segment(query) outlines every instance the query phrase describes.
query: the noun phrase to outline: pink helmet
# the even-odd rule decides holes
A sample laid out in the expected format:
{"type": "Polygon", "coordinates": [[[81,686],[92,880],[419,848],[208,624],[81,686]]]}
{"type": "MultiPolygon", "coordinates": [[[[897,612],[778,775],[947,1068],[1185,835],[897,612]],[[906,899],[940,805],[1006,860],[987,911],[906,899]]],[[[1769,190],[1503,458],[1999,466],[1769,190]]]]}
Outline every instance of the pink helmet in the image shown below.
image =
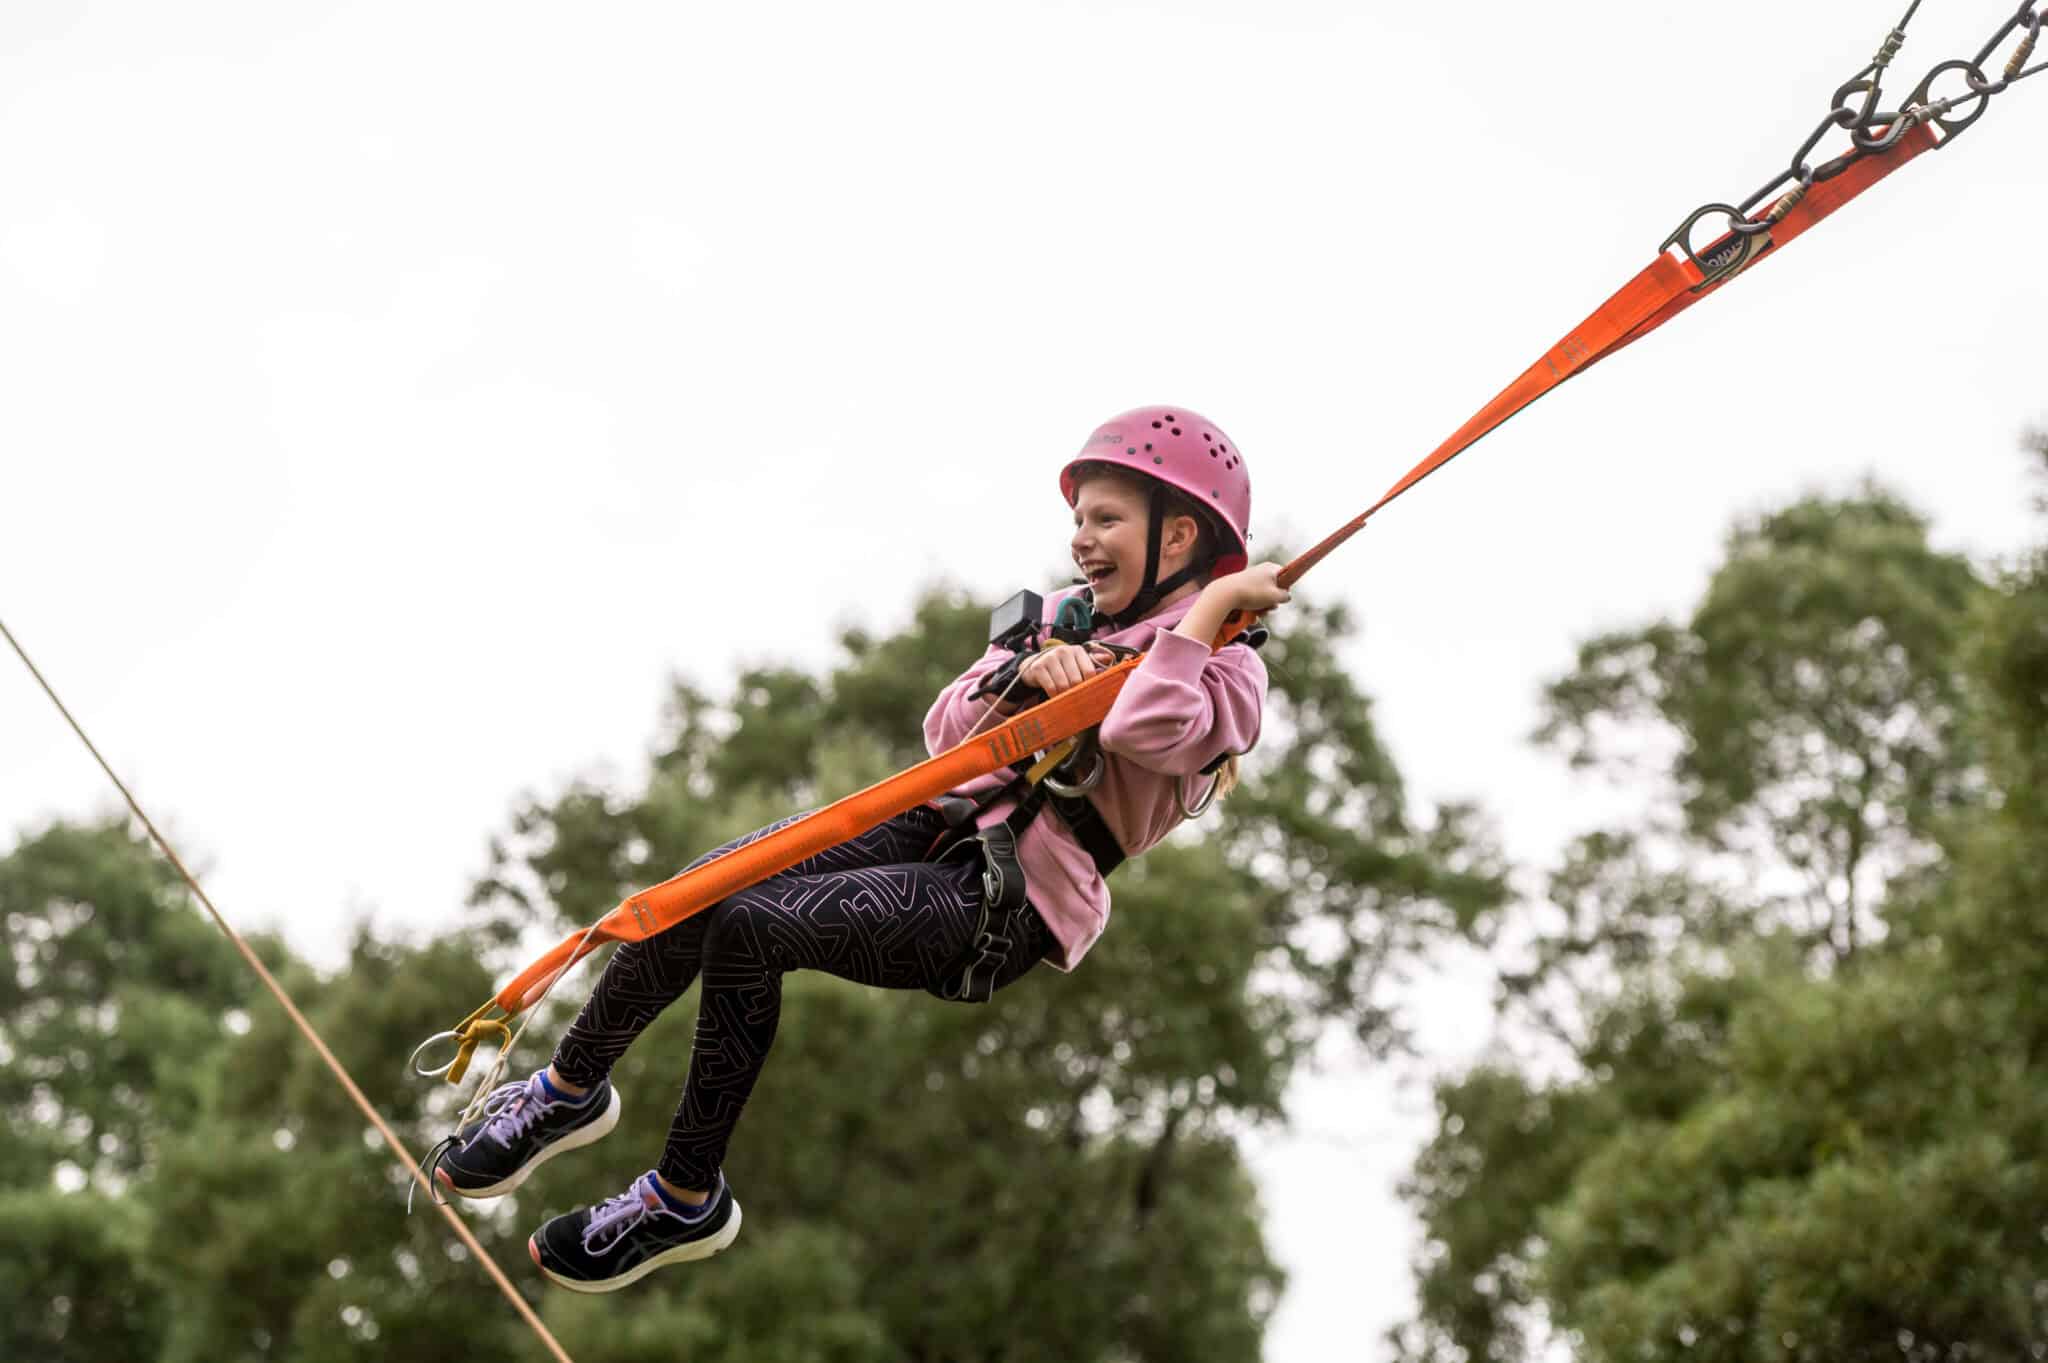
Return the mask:
{"type": "Polygon", "coordinates": [[[1141,407],[1113,418],[1098,427],[1060,474],[1060,489],[1070,506],[1078,498],[1077,469],[1084,463],[1101,463],[1118,467],[1177,489],[1212,511],[1215,525],[1229,536],[1229,543],[1220,546],[1214,567],[1219,574],[1244,569],[1249,559],[1250,480],[1243,456],[1218,427],[1186,407],[1141,407]]]}

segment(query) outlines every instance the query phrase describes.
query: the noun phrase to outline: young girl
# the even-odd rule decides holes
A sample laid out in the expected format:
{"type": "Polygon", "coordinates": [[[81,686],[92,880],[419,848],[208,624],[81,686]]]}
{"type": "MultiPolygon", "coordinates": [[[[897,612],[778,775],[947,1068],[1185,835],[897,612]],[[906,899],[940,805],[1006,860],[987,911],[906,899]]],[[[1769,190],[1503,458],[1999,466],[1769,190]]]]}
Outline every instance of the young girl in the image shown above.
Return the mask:
{"type": "MultiPolygon", "coordinates": [[[[556,1284],[586,1293],[619,1289],[662,1265],[707,1257],[733,1243],[742,1217],[721,1169],[729,1140],[774,1039],[784,974],[807,967],[873,986],[978,1000],[1018,979],[1042,958],[1071,971],[1104,928],[1110,903],[1103,877],[1122,857],[1147,851],[1187,816],[1183,784],[1206,770],[1227,781],[1258,736],[1267,676],[1253,649],[1236,642],[1212,654],[1210,644],[1232,610],[1262,611],[1288,600],[1273,563],[1246,568],[1250,486],[1241,454],[1213,424],[1184,408],[1140,408],[1101,425],[1059,479],[1075,517],[1070,549],[1093,609],[1093,633],[1084,644],[1054,643],[1026,658],[1016,682],[1051,695],[1077,684],[1110,660],[1100,643],[1144,651],[1097,733],[1100,774],[1088,791],[1046,800],[1004,771],[955,792],[972,822],[952,831],[940,806],[915,808],[727,899],[648,940],[620,945],[547,1068],[499,1088],[435,1168],[441,1186],[467,1198],[506,1194],[554,1154],[599,1140],[617,1124],[621,1103],[606,1076],[646,1024],[702,977],[701,1007],[686,1085],[660,1163],[615,1198],[549,1220],[528,1241],[535,1264],[556,1284]],[[934,859],[934,845],[972,829],[934,859]]],[[[937,698],[924,723],[927,746],[936,754],[1018,708],[983,686],[1013,655],[995,646],[937,698]]],[[[1059,617],[1061,597],[1046,606],[1046,624],[1059,617]]]]}

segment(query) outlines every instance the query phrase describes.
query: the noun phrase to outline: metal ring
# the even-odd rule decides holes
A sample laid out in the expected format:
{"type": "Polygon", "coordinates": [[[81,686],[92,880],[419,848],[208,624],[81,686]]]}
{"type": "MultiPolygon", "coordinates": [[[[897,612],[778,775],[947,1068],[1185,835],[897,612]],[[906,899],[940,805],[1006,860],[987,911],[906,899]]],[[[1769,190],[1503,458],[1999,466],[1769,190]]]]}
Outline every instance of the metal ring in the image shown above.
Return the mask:
{"type": "MultiPolygon", "coordinates": [[[[1726,217],[1730,224],[1742,220],[1742,216],[1734,206],[1720,203],[1709,203],[1693,211],[1665,240],[1659,249],[1661,253],[1675,246],[1679,247],[1691,263],[1703,269],[1707,268],[1691,242],[1692,230],[1702,218],[1718,213],[1726,217]]],[[[1723,236],[1732,234],[1732,227],[1723,236]]]]}
{"type": "Polygon", "coordinates": [[[450,1030],[435,1033],[417,1046],[407,1062],[417,1076],[425,1078],[438,1078],[446,1075],[459,1060],[463,1038],[461,1032],[450,1030]],[[423,1069],[417,1064],[421,1053],[443,1040],[453,1040],[457,1045],[457,1053],[445,1064],[435,1069],[423,1069]]]}
{"type": "Polygon", "coordinates": [[[1085,794],[1099,785],[1105,770],[1106,763],[1100,748],[1091,745],[1088,750],[1093,760],[1090,766],[1082,775],[1071,782],[1062,781],[1055,775],[1048,773],[1041,782],[1050,792],[1063,798],[1074,798],[1085,794]]]}
{"type": "Polygon", "coordinates": [[[1200,800],[1190,808],[1185,799],[1185,777],[1177,783],[1176,792],[1178,801],[1185,817],[1189,819],[1197,819],[1214,803],[1220,783],[1221,773],[1219,770],[1211,779],[1208,788],[1200,800]]]}
{"type": "Polygon", "coordinates": [[[1702,276],[1691,291],[1699,292],[1747,267],[1771,242],[1768,231],[1744,230],[1737,225],[1747,221],[1734,206],[1722,203],[1711,203],[1694,210],[1659,248],[1660,254],[1677,245],[1702,276]],[[1693,229],[1701,219],[1714,214],[1724,215],[1728,222],[1728,229],[1708,246],[1704,255],[1694,249],[1690,238],[1693,229]]]}

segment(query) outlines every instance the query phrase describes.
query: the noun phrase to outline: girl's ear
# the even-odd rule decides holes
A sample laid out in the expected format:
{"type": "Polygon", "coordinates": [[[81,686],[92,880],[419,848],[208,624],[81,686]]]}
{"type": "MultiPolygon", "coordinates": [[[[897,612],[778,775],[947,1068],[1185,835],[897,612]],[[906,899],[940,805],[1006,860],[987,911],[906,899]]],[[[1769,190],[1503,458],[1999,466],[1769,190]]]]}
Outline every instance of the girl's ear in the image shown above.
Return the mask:
{"type": "Polygon", "coordinates": [[[1198,543],[1199,527],[1194,517],[1184,514],[1169,514],[1163,529],[1161,544],[1162,553],[1177,553],[1192,552],[1198,543]]]}

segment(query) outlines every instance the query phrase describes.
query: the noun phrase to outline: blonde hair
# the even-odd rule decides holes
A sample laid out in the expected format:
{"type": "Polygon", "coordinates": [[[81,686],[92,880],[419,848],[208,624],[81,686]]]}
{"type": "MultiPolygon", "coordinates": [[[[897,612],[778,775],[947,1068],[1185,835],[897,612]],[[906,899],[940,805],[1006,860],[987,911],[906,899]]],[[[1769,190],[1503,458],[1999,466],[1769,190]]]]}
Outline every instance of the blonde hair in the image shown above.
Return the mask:
{"type": "Polygon", "coordinates": [[[1220,801],[1228,796],[1239,784],[1241,777],[1241,762],[1239,754],[1231,753],[1216,774],[1214,790],[1212,801],[1220,801]]]}

